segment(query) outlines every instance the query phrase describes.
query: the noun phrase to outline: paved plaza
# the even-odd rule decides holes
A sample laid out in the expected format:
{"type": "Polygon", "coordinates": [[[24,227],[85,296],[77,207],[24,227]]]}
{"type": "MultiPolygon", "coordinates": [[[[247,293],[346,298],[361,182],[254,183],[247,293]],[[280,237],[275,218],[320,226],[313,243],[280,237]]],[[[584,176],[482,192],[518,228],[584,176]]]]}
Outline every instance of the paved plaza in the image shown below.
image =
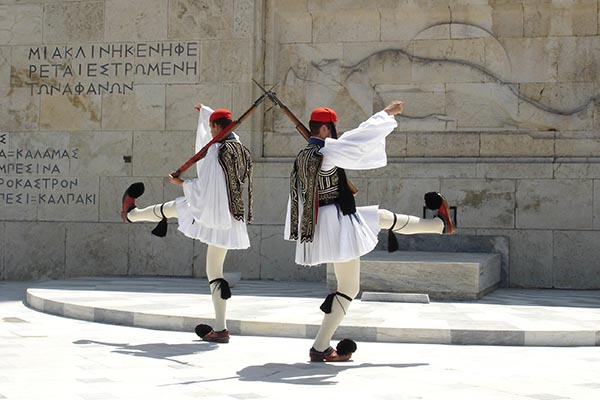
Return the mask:
{"type": "MultiPolygon", "coordinates": [[[[146,280],[146,291],[133,291],[131,279],[96,280],[97,289],[85,292],[67,286],[83,285],[85,280],[45,282],[0,282],[0,399],[89,399],[276,399],[337,398],[360,399],[517,399],[553,400],[564,399],[592,400],[600,397],[600,346],[494,346],[388,343],[360,341],[352,362],[333,364],[311,363],[307,361],[311,339],[275,337],[287,335],[284,327],[268,336],[233,336],[230,344],[222,345],[202,342],[192,333],[113,325],[62,317],[33,310],[24,303],[26,290],[55,290],[55,297],[65,298],[78,291],[78,302],[95,291],[97,296],[109,291],[116,300],[133,296],[130,303],[142,303],[135,294],[156,300],[145,304],[148,312],[178,308],[165,302],[159,307],[161,296],[193,296],[197,303],[187,305],[199,315],[210,315],[203,291],[188,293],[192,285],[205,286],[203,280],[189,280],[189,287],[182,287],[182,280],[173,280],[181,286],[178,294],[166,283],[169,279],[146,280]],[[159,281],[163,283],[162,293],[155,290],[159,281]],[[113,287],[121,284],[120,292],[113,287]]],[[[598,292],[586,292],[566,297],[560,292],[538,291],[538,306],[532,307],[533,291],[509,291],[501,290],[478,303],[463,303],[464,308],[479,306],[486,308],[476,319],[494,319],[495,310],[511,316],[510,309],[523,308],[523,319],[527,319],[527,309],[533,307],[541,320],[551,314],[564,315],[570,310],[572,315],[589,318],[588,323],[600,323],[597,313],[598,292]]],[[[317,290],[313,284],[304,284],[294,292],[275,282],[262,282],[282,292],[269,296],[249,296],[256,288],[241,281],[235,288],[230,308],[232,319],[239,317],[235,308],[265,316],[275,308],[268,305],[284,299],[279,313],[288,308],[287,313],[300,319],[305,318],[302,302],[318,305],[321,299],[307,296],[317,290]]],[[[409,304],[395,304],[398,310],[388,317],[399,320],[404,318],[415,319],[417,314],[409,314],[409,304]]],[[[356,301],[349,316],[351,323],[362,323],[355,315],[367,304],[356,301]]],[[[316,308],[310,310],[310,323],[318,323],[320,314],[316,308]]],[[[423,307],[449,307],[453,303],[432,303],[423,307]]],[[[185,297],[172,297],[177,302],[190,299],[185,297]]],[[[375,311],[380,303],[371,303],[375,311]]]]}

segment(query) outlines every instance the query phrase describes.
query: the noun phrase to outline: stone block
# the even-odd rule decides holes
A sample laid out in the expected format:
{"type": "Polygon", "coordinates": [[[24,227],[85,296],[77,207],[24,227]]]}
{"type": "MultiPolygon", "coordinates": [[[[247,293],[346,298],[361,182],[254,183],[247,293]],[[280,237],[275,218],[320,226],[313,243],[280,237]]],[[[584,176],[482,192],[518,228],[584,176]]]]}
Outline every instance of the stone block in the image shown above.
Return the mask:
{"type": "Polygon", "coordinates": [[[365,204],[372,205],[378,204],[381,209],[386,209],[396,213],[412,215],[422,218],[423,210],[423,197],[424,193],[432,191],[439,191],[440,183],[438,179],[400,179],[396,180],[388,179],[369,179],[367,188],[368,198],[365,204]]]}
{"type": "Polygon", "coordinates": [[[167,39],[168,12],[168,3],[161,0],[133,0],[125,2],[117,0],[107,0],[105,3],[105,29],[104,40],[108,42],[127,41],[162,40],[167,39]]]}
{"type": "MultiPolygon", "coordinates": [[[[174,171],[187,161],[191,157],[195,154],[195,132],[183,132],[170,131],[166,132],[134,132],[133,139],[133,176],[147,176],[166,177],[169,173],[174,171]]],[[[191,178],[196,176],[196,166],[192,165],[186,172],[186,177],[191,178]]]]}
{"type": "Polygon", "coordinates": [[[457,206],[457,216],[458,228],[485,228],[489,227],[500,228],[513,228],[515,219],[514,215],[515,203],[515,185],[513,181],[509,180],[458,179],[443,179],[441,187],[441,191],[448,200],[449,204],[457,206]]]}
{"type": "Polygon", "coordinates": [[[32,163],[31,169],[27,168],[17,174],[19,175],[48,175],[67,174],[69,170],[70,159],[75,156],[69,145],[69,133],[65,132],[48,132],[43,134],[33,131],[23,131],[21,132],[8,132],[7,135],[9,145],[8,150],[15,152],[15,156],[7,159],[26,164],[32,163]],[[42,165],[52,165],[51,170],[45,170],[42,165]]]}
{"type": "Polygon", "coordinates": [[[494,37],[486,37],[479,40],[483,43],[484,51],[484,63],[482,66],[482,72],[486,78],[486,79],[491,78],[500,82],[509,83],[509,80],[512,75],[512,68],[511,61],[507,52],[502,43],[498,41],[498,39],[494,37]]]}
{"type": "Polygon", "coordinates": [[[102,113],[101,108],[102,95],[96,95],[66,96],[58,95],[48,96],[42,95],[40,98],[40,130],[84,130],[95,131],[100,130],[102,113]]]}
{"type": "Polygon", "coordinates": [[[7,245],[5,241],[6,236],[5,233],[5,224],[4,222],[0,222],[0,276],[0,281],[4,280],[8,280],[5,274],[5,256],[7,245]]]}
{"type": "Polygon", "coordinates": [[[597,132],[588,132],[576,131],[577,136],[573,135],[572,137],[562,137],[562,131],[555,141],[556,153],[556,157],[594,157],[598,155],[600,150],[600,143],[597,137],[587,137],[590,133],[594,134],[597,132]]]}
{"type": "Polygon", "coordinates": [[[512,68],[512,76],[503,78],[510,80],[508,82],[514,83],[529,82],[542,82],[555,81],[557,77],[557,64],[559,57],[560,49],[559,40],[556,38],[503,38],[499,39],[508,55],[512,68]]]}
{"type": "Polygon", "coordinates": [[[484,82],[491,79],[479,67],[485,64],[484,40],[478,39],[462,39],[460,40],[437,40],[415,41],[414,46],[414,56],[411,73],[414,81],[425,83],[470,82],[484,82]]]}
{"type": "MultiPolygon", "coordinates": [[[[447,126],[448,120],[445,111],[446,106],[445,95],[445,86],[440,84],[426,85],[428,84],[414,85],[377,85],[375,91],[385,105],[389,104],[392,100],[402,100],[405,104],[404,109],[402,114],[397,116],[398,126],[397,131],[425,131],[429,132],[434,131],[445,131],[447,126]]],[[[375,112],[380,110],[376,109],[375,112]]]]}
{"type": "Polygon", "coordinates": [[[546,230],[521,230],[519,229],[511,230],[484,229],[476,231],[481,235],[505,235],[508,239],[510,250],[510,265],[506,282],[508,287],[527,288],[551,288],[553,284],[552,271],[553,238],[552,231],[546,230]]]}
{"type": "MultiPolygon", "coordinates": [[[[264,140],[265,145],[264,154],[265,157],[295,157],[300,150],[306,146],[306,142],[299,133],[265,132],[263,141],[264,140]]],[[[287,164],[291,173],[291,162],[287,164]]]]}
{"type": "Polygon", "coordinates": [[[237,38],[253,38],[255,30],[255,10],[256,6],[254,0],[234,0],[233,5],[233,36],[237,38]]]}
{"type": "Polygon", "coordinates": [[[515,129],[518,124],[518,102],[516,97],[507,85],[493,83],[462,83],[460,84],[447,84],[447,114],[456,120],[458,130],[465,129],[515,129]]]}
{"type": "Polygon", "coordinates": [[[550,132],[507,132],[505,133],[482,133],[480,136],[480,155],[484,157],[550,157],[554,156],[554,135],[550,132]]]}
{"type": "Polygon", "coordinates": [[[122,224],[76,223],[66,224],[66,252],[64,261],[65,269],[65,277],[100,276],[105,275],[127,275],[128,269],[128,242],[129,226],[122,224]]]}
{"type": "Polygon", "coordinates": [[[312,33],[313,41],[317,43],[339,42],[341,41],[348,42],[355,41],[366,42],[379,40],[381,35],[380,20],[380,15],[378,10],[370,8],[364,9],[350,9],[336,10],[335,14],[328,10],[321,11],[317,9],[311,13],[312,17],[312,33]],[[360,24],[356,23],[360,20],[360,24]]]}
{"type": "MultiPolygon", "coordinates": [[[[198,124],[198,114],[193,107],[196,103],[202,103],[214,109],[221,108],[227,108],[232,110],[232,89],[231,85],[225,84],[216,84],[207,83],[195,85],[167,85],[166,92],[166,130],[183,130],[196,131],[198,124]]],[[[251,103],[246,106],[249,107],[251,103]]]]}
{"type": "Polygon", "coordinates": [[[228,40],[210,41],[202,42],[202,59],[200,69],[200,82],[214,83],[229,82],[249,82],[253,76],[253,70],[250,66],[254,65],[255,59],[254,41],[239,39],[237,40],[228,40]],[[222,58],[224,54],[228,55],[227,62],[219,62],[222,58]]]}
{"type": "MultiPolygon", "coordinates": [[[[344,47],[342,43],[317,43],[315,44],[281,44],[278,52],[275,56],[274,78],[275,82],[283,79],[284,85],[278,88],[278,96],[292,109],[296,110],[300,107],[291,108],[290,101],[293,105],[293,94],[288,93],[288,86],[299,86],[304,90],[310,83],[331,86],[339,90],[339,84],[333,79],[341,73],[340,69],[342,65],[344,47]]],[[[319,90],[317,94],[331,98],[336,95],[322,86],[317,86],[319,90]]],[[[298,101],[305,101],[306,93],[296,94],[298,101]]]]}
{"type": "MultiPolygon", "coordinates": [[[[451,17],[447,1],[419,1],[404,1],[398,3],[397,7],[389,9],[381,9],[381,40],[387,41],[410,40],[417,38],[423,38],[424,32],[430,28],[449,21],[451,17]]],[[[432,38],[428,35],[427,38],[432,38]]]]}
{"type": "Polygon", "coordinates": [[[323,265],[309,267],[297,265],[294,261],[295,257],[295,242],[288,241],[283,239],[284,227],[281,225],[278,226],[262,225],[261,255],[262,261],[260,279],[264,280],[299,281],[325,281],[326,267],[323,265]]]}
{"type": "Polygon", "coordinates": [[[125,176],[131,174],[131,164],[125,161],[124,157],[132,154],[132,133],[125,131],[112,132],[110,131],[103,131],[101,135],[91,132],[74,132],[70,134],[69,145],[71,149],[77,149],[77,158],[70,161],[70,174],[77,176],[125,176]]]}
{"type": "Polygon", "coordinates": [[[545,0],[539,0],[535,1],[522,1],[524,20],[524,32],[525,36],[574,36],[595,35],[597,31],[598,14],[596,1],[592,0],[577,0],[566,2],[557,2],[545,0]]]}
{"type": "Polygon", "coordinates": [[[448,133],[433,133],[419,132],[421,133],[407,134],[407,156],[412,157],[478,157],[480,154],[480,134],[446,132],[448,133]]]}
{"type": "Polygon", "coordinates": [[[71,177],[57,178],[56,183],[52,179],[48,189],[40,191],[38,196],[37,217],[38,221],[98,221],[99,185],[100,177],[71,177]]]}
{"type": "Polygon", "coordinates": [[[564,37],[558,39],[557,53],[557,80],[560,82],[595,82],[600,81],[600,36],[587,36],[585,37],[564,37]],[[572,61],[577,59],[577,63],[572,61]]]}
{"type": "Polygon", "coordinates": [[[163,130],[165,127],[165,86],[161,85],[141,85],[135,87],[135,92],[124,94],[107,94],[102,96],[102,129],[109,130],[163,130]]]}
{"type": "Polygon", "coordinates": [[[30,96],[30,88],[0,88],[0,121],[2,121],[2,132],[38,130],[39,97],[35,96],[30,96]]]}
{"type": "Polygon", "coordinates": [[[560,83],[544,83],[520,84],[519,89],[521,97],[519,101],[519,112],[520,126],[524,129],[529,129],[553,131],[590,129],[593,125],[594,108],[591,100],[594,96],[594,87],[586,83],[573,82],[568,84],[560,83]]]}
{"type": "Polygon", "coordinates": [[[592,228],[592,208],[593,196],[592,181],[586,180],[575,180],[555,179],[553,180],[526,180],[518,182],[516,189],[516,212],[515,227],[523,229],[581,229],[586,230],[592,228]]]}
{"type": "MultiPolygon", "coordinates": [[[[446,252],[469,253],[496,253],[501,255],[501,287],[508,287],[510,250],[509,245],[509,237],[504,235],[504,230],[475,230],[461,229],[460,234],[452,235],[432,235],[428,234],[416,235],[396,235],[400,251],[421,252],[446,252]]],[[[376,248],[378,250],[387,250],[387,241],[384,239],[388,232],[380,232],[379,236],[380,240],[376,248]]]]}
{"type": "MultiPolygon", "coordinates": [[[[289,195],[289,178],[261,178],[257,177],[253,179],[254,185],[253,191],[254,197],[254,208],[255,220],[257,224],[280,225],[284,223],[285,219],[289,195]]],[[[292,165],[290,162],[290,171],[292,165]]]]}
{"type": "Polygon", "coordinates": [[[471,37],[467,34],[470,32],[470,27],[476,27],[480,30],[490,32],[492,31],[493,23],[493,9],[488,1],[472,1],[450,0],[450,4],[451,20],[462,22],[459,24],[453,22],[451,32],[451,37],[456,38],[471,37]],[[465,29],[467,33],[465,36],[465,29]]]}
{"type": "Polygon", "coordinates": [[[193,243],[193,251],[194,249],[193,258],[193,278],[206,278],[206,263],[207,245],[201,242],[194,240],[193,243]]]}
{"type": "Polygon", "coordinates": [[[95,2],[66,2],[61,3],[47,4],[44,9],[44,43],[96,42],[101,42],[104,37],[104,2],[97,1],[95,2]]]}
{"type": "Polygon", "coordinates": [[[305,12],[292,12],[287,10],[277,10],[273,12],[272,23],[268,25],[272,30],[272,40],[278,43],[312,43],[312,19],[311,15],[305,12]]]}
{"type": "Polygon", "coordinates": [[[247,226],[248,233],[250,240],[250,248],[242,250],[230,250],[227,254],[224,265],[224,271],[233,273],[236,272],[241,273],[241,279],[246,280],[255,280],[261,278],[260,274],[262,265],[264,261],[260,253],[261,249],[262,231],[262,226],[251,224],[247,226]]]}
{"type": "Polygon", "coordinates": [[[0,88],[2,88],[11,86],[11,47],[6,46],[2,46],[0,49],[0,88]]]}
{"type": "Polygon", "coordinates": [[[374,87],[376,92],[379,93],[378,85],[390,85],[394,87],[398,85],[406,85],[415,86],[412,80],[411,62],[413,44],[407,41],[393,42],[377,42],[361,43],[353,42],[343,43],[344,68],[342,70],[344,75],[344,81],[361,84],[365,87],[374,87]]]}
{"type": "Polygon", "coordinates": [[[180,41],[178,42],[160,42],[162,46],[161,52],[157,54],[156,52],[150,50],[152,43],[143,50],[148,54],[145,58],[136,57],[137,64],[145,66],[143,70],[136,67],[135,84],[158,84],[162,83],[177,84],[193,84],[198,82],[200,74],[201,46],[197,41],[180,41]]]}
{"type": "Polygon", "coordinates": [[[26,4],[22,5],[0,5],[0,24],[3,28],[0,34],[0,45],[12,45],[38,43],[42,43],[42,23],[44,6],[37,4],[26,4]]]}
{"type": "Polygon", "coordinates": [[[162,238],[154,236],[150,233],[157,223],[138,223],[127,225],[129,242],[129,262],[127,274],[134,276],[183,276],[192,277],[193,240],[185,236],[177,230],[177,224],[169,224],[168,235],[162,238]]]}
{"type": "Polygon", "coordinates": [[[492,21],[491,31],[495,37],[522,37],[524,28],[524,14],[521,2],[503,1],[493,2],[491,11],[492,21]]]}
{"type": "Polygon", "coordinates": [[[427,294],[409,293],[366,292],[363,292],[360,298],[361,301],[389,302],[416,303],[421,303],[426,304],[430,303],[429,297],[427,294]]]}
{"type": "Polygon", "coordinates": [[[121,207],[123,194],[130,185],[136,182],[143,182],[145,186],[145,194],[137,200],[138,207],[145,207],[173,199],[169,197],[165,199],[163,195],[163,178],[135,177],[120,177],[100,176],[99,211],[99,220],[102,222],[121,222],[121,207]]]}
{"type": "Polygon", "coordinates": [[[518,162],[514,160],[510,160],[504,163],[482,163],[477,166],[478,172],[478,178],[491,179],[552,179],[554,171],[551,164],[547,163],[536,163],[518,162]]]}
{"type": "Polygon", "coordinates": [[[7,233],[3,243],[5,245],[4,256],[4,280],[30,280],[53,279],[64,277],[65,267],[65,246],[66,228],[65,224],[55,222],[47,223],[17,221],[19,222],[4,222],[4,228],[7,233]]]}
{"type": "Polygon", "coordinates": [[[234,2],[230,1],[212,0],[175,0],[168,3],[168,35],[169,39],[226,39],[233,37],[234,19],[234,2]]]}
{"type": "MultiPolygon", "coordinates": [[[[470,253],[440,253],[418,252],[401,252],[389,253],[385,251],[374,251],[361,258],[361,291],[368,291],[402,293],[413,293],[428,294],[431,299],[445,299],[468,300],[479,299],[497,287],[500,281],[500,254],[470,253]]],[[[332,265],[328,265],[328,283],[331,288],[331,281],[335,279],[332,265]]]]}
{"type": "Polygon", "coordinates": [[[600,181],[594,179],[593,184],[593,206],[594,204],[593,211],[593,230],[600,230],[600,181]]]}
{"type": "Polygon", "coordinates": [[[571,231],[554,231],[553,274],[553,287],[563,289],[600,289],[600,265],[598,262],[600,255],[600,251],[597,244],[600,239],[600,232],[571,231]]]}

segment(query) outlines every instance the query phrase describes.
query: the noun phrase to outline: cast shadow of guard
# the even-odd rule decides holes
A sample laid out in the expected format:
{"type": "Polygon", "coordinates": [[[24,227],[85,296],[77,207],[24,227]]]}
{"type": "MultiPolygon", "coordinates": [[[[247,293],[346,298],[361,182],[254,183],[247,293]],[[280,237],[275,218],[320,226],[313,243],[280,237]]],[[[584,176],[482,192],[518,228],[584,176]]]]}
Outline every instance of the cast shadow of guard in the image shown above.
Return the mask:
{"type": "Polygon", "coordinates": [[[343,363],[297,363],[293,364],[269,363],[263,365],[249,366],[237,372],[237,376],[234,376],[212,379],[190,381],[178,383],[177,385],[191,385],[200,383],[238,379],[245,382],[257,382],[280,383],[303,385],[334,385],[339,382],[328,379],[335,378],[339,373],[350,369],[376,367],[404,368],[425,366],[430,364],[424,363],[400,364],[376,364],[366,363],[355,365],[351,362],[343,363]]]}
{"type": "Polygon", "coordinates": [[[175,363],[188,365],[188,363],[176,360],[171,357],[175,357],[196,354],[202,352],[214,350],[219,346],[215,343],[201,342],[197,341],[193,343],[174,344],[160,343],[152,343],[133,345],[126,343],[113,343],[82,339],[72,343],[82,345],[90,344],[108,346],[115,348],[111,351],[115,353],[141,357],[145,357],[170,361],[175,363]]]}
{"type": "Polygon", "coordinates": [[[281,383],[305,385],[334,385],[338,383],[329,379],[335,378],[340,373],[347,370],[361,368],[383,367],[396,368],[407,368],[425,366],[430,364],[425,363],[387,364],[380,364],[364,363],[355,365],[351,362],[343,363],[298,363],[292,364],[270,363],[262,365],[246,367],[237,372],[241,381],[257,381],[275,383],[281,383]]]}

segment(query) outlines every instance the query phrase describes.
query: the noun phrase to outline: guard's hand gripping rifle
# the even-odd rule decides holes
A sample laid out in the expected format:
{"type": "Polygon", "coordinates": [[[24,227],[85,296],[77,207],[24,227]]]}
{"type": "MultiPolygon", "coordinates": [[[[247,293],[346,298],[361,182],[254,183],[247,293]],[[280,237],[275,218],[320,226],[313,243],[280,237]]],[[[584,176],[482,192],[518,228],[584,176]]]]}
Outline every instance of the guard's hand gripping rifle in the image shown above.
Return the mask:
{"type": "MultiPolygon", "coordinates": [[[[264,95],[268,96],[271,101],[278,106],[294,125],[297,131],[303,136],[306,141],[309,141],[311,134],[307,128],[293,113],[276,95],[272,90],[267,90],[255,80],[253,79],[254,83],[264,91],[264,95]]],[[[355,195],[358,191],[358,189],[348,178],[347,180],[348,186],[351,192],[355,195]]]]}
{"type": "Polygon", "coordinates": [[[170,174],[171,177],[177,178],[185,171],[195,163],[206,156],[208,149],[211,145],[224,139],[252,113],[264,100],[265,98],[269,96],[269,92],[265,91],[265,93],[256,100],[251,107],[242,114],[238,119],[233,121],[223,129],[212,139],[194,155],[175,171],[170,174]]]}

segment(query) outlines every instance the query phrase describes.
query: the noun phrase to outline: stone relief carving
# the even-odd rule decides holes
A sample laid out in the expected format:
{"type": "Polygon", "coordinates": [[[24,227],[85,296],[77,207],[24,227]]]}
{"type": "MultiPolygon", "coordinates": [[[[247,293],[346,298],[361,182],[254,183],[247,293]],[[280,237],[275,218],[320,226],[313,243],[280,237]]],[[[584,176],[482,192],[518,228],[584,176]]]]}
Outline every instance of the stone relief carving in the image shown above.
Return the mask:
{"type": "MultiPolygon", "coordinates": [[[[404,45],[376,50],[350,64],[345,54],[341,57],[305,58],[328,50],[314,51],[315,45],[292,45],[284,48],[285,57],[279,57],[283,80],[282,89],[294,99],[293,92],[306,90],[305,108],[320,104],[352,108],[353,112],[361,111],[360,119],[381,107],[388,101],[397,96],[412,98],[420,95],[422,109],[407,110],[402,117],[412,121],[411,129],[420,130],[415,124],[421,122],[444,122],[433,126],[435,130],[501,129],[550,131],[592,129],[594,107],[600,96],[589,89],[583,91],[569,82],[559,83],[555,81],[530,82],[513,78],[515,59],[503,43],[485,29],[475,25],[458,23],[442,23],[428,27],[404,45]],[[467,106],[478,104],[486,118],[494,120],[489,123],[478,121],[476,116],[481,110],[466,111],[460,110],[462,101],[467,106]],[[558,95],[570,101],[553,101],[558,95]],[[344,96],[350,96],[343,103],[339,103],[344,96]],[[440,105],[439,96],[446,97],[440,105]],[[491,104],[493,109],[485,111],[491,104]]],[[[554,69],[556,60],[552,58],[548,60],[530,60],[530,62],[547,61],[554,69]]],[[[432,124],[425,124],[424,129],[431,130],[432,124]]]]}

